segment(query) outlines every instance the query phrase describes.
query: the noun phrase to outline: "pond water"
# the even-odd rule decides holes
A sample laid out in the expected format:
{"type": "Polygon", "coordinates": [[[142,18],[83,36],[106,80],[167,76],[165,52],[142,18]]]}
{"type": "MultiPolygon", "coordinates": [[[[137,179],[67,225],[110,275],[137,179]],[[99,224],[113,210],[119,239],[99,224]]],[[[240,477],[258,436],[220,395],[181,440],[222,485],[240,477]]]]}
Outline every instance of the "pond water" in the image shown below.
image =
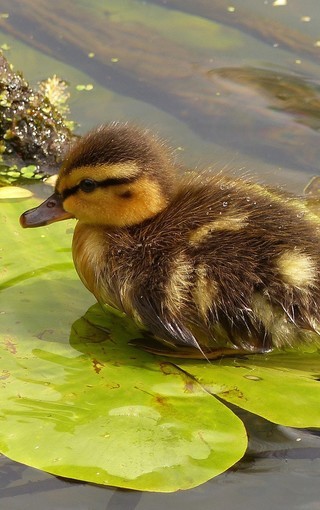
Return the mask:
{"type": "MultiPolygon", "coordinates": [[[[46,77],[56,74],[70,83],[71,118],[79,124],[77,131],[81,133],[98,124],[115,120],[128,120],[151,128],[168,140],[179,160],[188,166],[199,169],[205,166],[253,175],[261,181],[284,185],[287,189],[300,193],[313,175],[319,173],[320,149],[320,12],[316,0],[277,2],[270,0],[204,0],[200,1],[76,0],[24,0],[1,0],[1,12],[10,16],[0,16],[1,40],[8,58],[33,85],[46,77]]],[[[172,494],[141,493],[114,489],[60,479],[1,457],[1,508],[8,510],[42,508],[49,510],[111,510],[196,508],[222,510],[252,508],[283,510],[289,509],[314,510],[320,506],[320,437],[315,433],[278,427],[257,417],[242,414],[250,439],[248,455],[234,468],[196,489],[172,494]]]]}

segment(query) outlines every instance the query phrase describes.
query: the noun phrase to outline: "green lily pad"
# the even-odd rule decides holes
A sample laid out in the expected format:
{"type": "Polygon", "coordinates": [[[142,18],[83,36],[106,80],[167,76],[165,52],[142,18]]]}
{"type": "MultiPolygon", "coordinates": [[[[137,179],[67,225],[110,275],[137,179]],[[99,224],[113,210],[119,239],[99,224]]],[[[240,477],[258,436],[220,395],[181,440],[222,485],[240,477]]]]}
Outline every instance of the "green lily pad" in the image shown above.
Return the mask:
{"type": "MultiPolygon", "coordinates": [[[[294,427],[320,427],[320,385],[319,381],[320,365],[319,351],[316,347],[310,346],[300,350],[276,351],[263,356],[259,355],[230,359],[220,360],[214,363],[208,363],[200,361],[175,360],[175,365],[198,382],[207,391],[225,401],[279,424],[294,427]]],[[[101,311],[100,307],[95,306],[90,309],[85,316],[89,322],[101,328],[106,327],[107,321],[106,314],[101,311]]],[[[128,319],[122,318],[122,323],[128,333],[128,341],[140,334],[128,319]]]]}
{"type": "Polygon", "coordinates": [[[133,489],[167,492],[194,487],[226,470],[241,458],[246,449],[247,439],[243,422],[222,402],[230,403],[280,424],[296,427],[320,427],[320,357],[316,346],[303,349],[208,362],[166,358],[152,355],[128,345],[129,341],[139,337],[140,333],[136,326],[120,312],[103,311],[93,298],[83,287],[75,273],[71,259],[72,222],[63,222],[39,229],[22,230],[18,223],[19,213],[35,204],[34,199],[21,202],[2,204],[3,227],[0,234],[3,260],[1,267],[1,295],[0,380],[2,396],[0,439],[0,451],[12,459],[61,476],[133,489]]]}
{"type": "Polygon", "coordinates": [[[20,199],[24,199],[28,198],[32,196],[32,192],[31,191],[24,188],[19,187],[15,186],[2,186],[4,187],[0,187],[0,200],[20,199]]]}
{"type": "MultiPolygon", "coordinates": [[[[175,359],[175,365],[198,382],[209,393],[250,412],[259,415],[268,420],[282,425],[301,428],[312,427],[320,427],[320,350],[315,346],[310,345],[296,350],[278,351],[263,355],[252,355],[231,359],[222,359],[211,363],[202,361],[183,360],[175,359]]],[[[89,321],[102,329],[107,323],[106,315],[98,307],[92,307],[85,316],[89,321]]],[[[127,324],[128,341],[139,334],[138,330],[130,330],[130,323],[128,319],[122,318],[122,323],[127,324]]]]}
{"type": "Polygon", "coordinates": [[[24,203],[5,203],[2,210],[3,226],[1,233],[3,252],[1,298],[0,380],[2,395],[0,441],[0,451],[12,459],[61,476],[135,489],[167,492],[196,486],[224,471],[243,456],[247,443],[246,432],[240,419],[181,368],[169,360],[142,352],[128,345],[128,340],[136,337],[139,330],[128,320],[111,313],[104,314],[96,304],[83,318],[79,318],[94,300],[78,280],[72,265],[70,250],[72,223],[64,222],[40,229],[21,230],[18,223],[19,213],[35,204],[29,200],[24,203]]]}
{"type": "Polygon", "coordinates": [[[309,427],[320,427],[320,358],[318,349],[311,352],[298,351],[287,352],[276,352],[262,356],[250,356],[246,359],[223,360],[216,366],[210,368],[197,365],[189,366],[187,370],[194,375],[197,379],[208,391],[226,401],[281,425],[304,428],[309,427]]]}

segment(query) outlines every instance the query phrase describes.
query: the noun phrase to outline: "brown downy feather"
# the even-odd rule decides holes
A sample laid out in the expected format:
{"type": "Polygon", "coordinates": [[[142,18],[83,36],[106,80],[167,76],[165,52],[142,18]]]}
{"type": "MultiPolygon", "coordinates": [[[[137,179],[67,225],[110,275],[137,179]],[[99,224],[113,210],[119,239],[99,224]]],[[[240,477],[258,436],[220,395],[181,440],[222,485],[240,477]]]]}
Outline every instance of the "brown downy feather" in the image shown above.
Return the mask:
{"type": "MultiPolygon", "coordinates": [[[[169,205],[157,215],[137,225],[119,229],[96,229],[103,238],[104,265],[91,267],[96,283],[94,293],[99,301],[108,303],[122,310],[147,329],[157,338],[176,346],[200,346],[204,352],[231,347],[252,351],[261,351],[292,344],[304,339],[300,329],[317,332],[320,316],[320,244],[319,229],[316,219],[304,208],[303,203],[289,195],[238,179],[230,180],[223,176],[201,176],[181,177],[169,205]]],[[[76,265],[81,276],[84,270],[78,250],[78,237],[86,236],[87,227],[83,225],[84,233],[76,232],[74,248],[76,265]]]]}
{"type": "Polygon", "coordinates": [[[101,303],[106,303],[123,311],[154,337],[170,347],[173,355],[187,354],[210,357],[235,352],[261,352],[314,339],[319,330],[320,316],[320,244],[319,219],[309,212],[302,201],[280,191],[242,180],[207,174],[179,176],[172,163],[169,151],[153,136],[126,125],[110,125],[91,132],[71,150],[59,174],[56,193],[62,200],[64,209],[79,220],[74,236],[73,251],[75,265],[83,282],[101,303]]]}

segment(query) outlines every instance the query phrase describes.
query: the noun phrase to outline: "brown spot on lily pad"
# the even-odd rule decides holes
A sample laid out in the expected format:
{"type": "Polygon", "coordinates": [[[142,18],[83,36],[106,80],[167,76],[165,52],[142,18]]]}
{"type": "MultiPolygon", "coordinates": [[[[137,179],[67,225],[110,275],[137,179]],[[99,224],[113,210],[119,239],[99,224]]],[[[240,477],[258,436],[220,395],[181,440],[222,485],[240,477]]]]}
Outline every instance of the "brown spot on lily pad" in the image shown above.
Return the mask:
{"type": "Polygon", "coordinates": [[[104,364],[100,362],[96,359],[93,359],[92,361],[93,367],[96,373],[99,374],[101,370],[104,366],[104,364]]]}
{"type": "Polygon", "coordinates": [[[168,400],[166,397],[159,394],[155,394],[154,396],[154,400],[156,404],[158,404],[162,406],[167,406],[169,405],[168,400]]]}
{"type": "Polygon", "coordinates": [[[15,355],[17,352],[16,345],[10,338],[6,338],[3,343],[6,350],[10,352],[10,353],[15,355]]]}
{"type": "Polygon", "coordinates": [[[222,398],[227,397],[228,399],[233,398],[231,399],[235,398],[244,400],[248,400],[244,397],[243,391],[242,393],[237,387],[234,387],[233,389],[225,391],[222,392],[217,394],[218,396],[222,398]]]}
{"type": "Polygon", "coordinates": [[[2,370],[0,373],[0,380],[5,380],[9,378],[10,376],[10,372],[7,370],[2,370]]]}
{"type": "Polygon", "coordinates": [[[118,389],[121,387],[119,383],[110,383],[106,385],[107,388],[111,390],[118,389]]]}
{"type": "Polygon", "coordinates": [[[194,387],[197,386],[197,383],[191,379],[190,379],[186,381],[184,388],[185,393],[193,393],[199,389],[194,387]]]}

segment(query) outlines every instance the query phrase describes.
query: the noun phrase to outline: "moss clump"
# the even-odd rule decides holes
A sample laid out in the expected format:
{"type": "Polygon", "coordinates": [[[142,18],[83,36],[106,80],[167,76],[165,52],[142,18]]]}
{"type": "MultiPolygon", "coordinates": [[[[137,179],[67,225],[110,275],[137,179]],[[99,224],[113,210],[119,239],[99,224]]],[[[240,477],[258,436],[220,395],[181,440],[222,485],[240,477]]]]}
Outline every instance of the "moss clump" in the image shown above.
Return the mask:
{"type": "Polygon", "coordinates": [[[60,163],[66,148],[73,138],[72,130],[73,124],[66,120],[66,116],[69,111],[66,102],[69,96],[66,91],[66,83],[54,77],[41,84],[38,91],[34,91],[20,73],[14,72],[11,66],[0,52],[0,183],[9,183],[21,179],[40,178],[55,173],[60,163]]]}

